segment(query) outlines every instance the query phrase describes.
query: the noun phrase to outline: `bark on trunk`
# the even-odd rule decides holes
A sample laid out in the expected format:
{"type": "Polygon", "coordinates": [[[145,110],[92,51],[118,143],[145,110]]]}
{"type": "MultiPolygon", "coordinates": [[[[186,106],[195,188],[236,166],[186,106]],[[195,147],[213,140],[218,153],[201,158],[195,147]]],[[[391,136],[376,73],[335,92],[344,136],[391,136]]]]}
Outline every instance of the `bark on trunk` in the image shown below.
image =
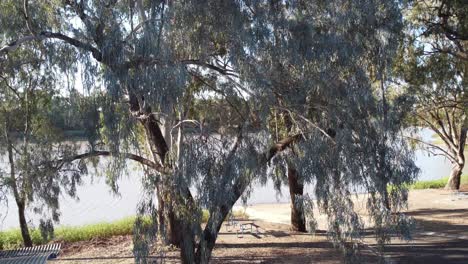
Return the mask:
{"type": "Polygon", "coordinates": [[[212,251],[214,248],[218,234],[224,220],[233,206],[235,201],[220,207],[220,211],[219,211],[216,216],[210,218],[203,232],[195,255],[195,259],[191,262],[184,262],[184,264],[192,263],[201,264],[208,264],[211,258],[212,251]]]}
{"type": "Polygon", "coordinates": [[[460,188],[460,183],[462,171],[464,166],[464,162],[462,163],[456,164],[453,168],[448,181],[445,187],[445,189],[450,190],[459,190],[460,188]]]}
{"type": "Polygon", "coordinates": [[[25,215],[25,203],[23,198],[22,200],[20,193],[18,189],[16,178],[16,172],[14,156],[13,151],[13,146],[8,133],[8,120],[6,120],[5,125],[5,134],[7,145],[8,157],[10,165],[10,177],[12,181],[10,186],[13,190],[14,197],[18,207],[18,210],[20,226],[23,242],[25,247],[32,247],[32,241],[29,232],[25,215]]]}
{"type": "Polygon", "coordinates": [[[303,209],[303,201],[296,198],[303,195],[304,185],[299,181],[298,176],[297,170],[289,165],[288,171],[288,175],[289,187],[291,199],[291,229],[295,231],[306,232],[306,228],[305,217],[303,209]]]}
{"type": "Polygon", "coordinates": [[[25,215],[25,205],[22,203],[21,202],[17,202],[18,209],[19,215],[19,219],[21,232],[25,248],[26,247],[32,247],[33,245],[32,241],[27,224],[26,218],[25,215]]]}
{"type": "MultiPolygon", "coordinates": [[[[132,87],[128,86],[127,88],[129,93],[130,100],[130,111],[137,114],[144,113],[147,117],[143,119],[140,119],[141,123],[144,127],[147,140],[155,162],[159,161],[161,165],[166,166],[166,156],[169,150],[169,147],[158,123],[158,121],[152,113],[152,109],[148,106],[140,105],[140,102],[132,87]]],[[[171,244],[179,247],[181,242],[181,227],[177,223],[175,214],[170,200],[166,201],[170,196],[165,185],[165,181],[163,178],[162,183],[159,183],[156,191],[156,195],[158,200],[158,214],[159,224],[161,228],[160,230],[166,233],[162,234],[167,238],[163,241],[167,244],[171,244]]]]}
{"type": "Polygon", "coordinates": [[[177,216],[175,215],[173,207],[171,206],[168,210],[168,219],[167,219],[169,222],[167,235],[169,236],[169,243],[175,246],[180,247],[182,242],[182,227],[180,221],[177,220],[177,216]]]}

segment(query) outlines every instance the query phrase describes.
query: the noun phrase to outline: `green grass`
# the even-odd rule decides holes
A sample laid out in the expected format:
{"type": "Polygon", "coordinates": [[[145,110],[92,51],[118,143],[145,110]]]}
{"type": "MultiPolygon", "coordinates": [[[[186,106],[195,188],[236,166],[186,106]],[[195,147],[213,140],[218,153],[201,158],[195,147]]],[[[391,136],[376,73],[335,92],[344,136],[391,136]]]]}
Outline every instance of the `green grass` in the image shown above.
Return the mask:
{"type": "MultiPolygon", "coordinates": [[[[107,238],[112,236],[132,234],[133,226],[135,221],[135,217],[130,217],[111,222],[105,222],[80,226],[61,226],[55,229],[54,236],[55,234],[55,241],[72,242],[89,240],[93,238],[107,238]]],[[[22,239],[20,229],[13,229],[1,232],[0,233],[0,248],[8,249],[21,247],[22,243],[22,239]]],[[[38,229],[30,229],[30,233],[34,244],[43,244],[49,242],[43,239],[38,229]]]]}
{"type": "MultiPolygon", "coordinates": [[[[120,235],[131,235],[133,232],[133,228],[136,217],[128,217],[120,220],[79,226],[61,226],[55,229],[53,241],[68,242],[86,241],[88,240],[98,238],[107,238],[120,235]]],[[[22,239],[20,229],[12,229],[0,232],[0,250],[17,248],[22,246],[22,239]]],[[[50,241],[43,239],[38,229],[30,229],[30,233],[34,244],[37,245],[43,244],[50,241]]],[[[234,211],[234,216],[239,217],[248,218],[244,211],[234,211]]],[[[208,221],[209,215],[208,211],[203,210],[202,222],[205,223],[208,221]]]]}
{"type": "MultiPolygon", "coordinates": [[[[408,189],[416,190],[423,189],[435,189],[444,188],[448,181],[449,177],[445,177],[440,179],[434,180],[422,181],[418,181],[408,186],[408,189]]],[[[461,178],[461,184],[468,184],[468,175],[462,175],[461,178]]],[[[388,191],[390,192],[393,190],[394,186],[390,185],[388,187],[388,191]]]]}
{"type": "MultiPolygon", "coordinates": [[[[440,179],[435,180],[423,181],[418,181],[408,187],[411,189],[436,189],[445,187],[448,181],[449,177],[445,177],[440,179]]],[[[468,184],[468,175],[463,175],[461,178],[461,184],[468,184]]]]}

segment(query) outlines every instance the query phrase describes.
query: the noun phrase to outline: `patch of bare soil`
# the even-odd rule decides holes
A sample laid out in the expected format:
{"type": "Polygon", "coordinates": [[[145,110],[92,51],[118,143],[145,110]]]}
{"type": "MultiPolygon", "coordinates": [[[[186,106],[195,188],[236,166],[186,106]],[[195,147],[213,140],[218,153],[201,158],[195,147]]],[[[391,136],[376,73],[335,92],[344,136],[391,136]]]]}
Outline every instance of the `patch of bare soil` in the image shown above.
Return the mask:
{"type": "MultiPolygon", "coordinates": [[[[390,245],[386,246],[384,254],[392,263],[468,263],[468,185],[464,185],[458,193],[441,189],[423,190],[412,190],[409,195],[409,209],[405,212],[416,220],[416,228],[413,232],[413,241],[404,241],[394,237],[390,245]]],[[[281,204],[251,206],[248,212],[253,222],[261,228],[259,233],[250,233],[250,230],[240,237],[234,229],[229,231],[224,224],[213,253],[212,263],[314,263],[343,263],[341,255],[327,240],[323,231],[313,235],[293,232],[289,230],[288,217],[290,210],[289,205],[281,204]]],[[[134,263],[132,250],[133,245],[131,236],[125,236],[102,240],[96,240],[66,244],[58,260],[53,262],[63,263],[134,263]]],[[[377,263],[378,259],[368,246],[363,246],[361,263],[377,263]]],[[[180,263],[178,249],[167,249],[165,255],[164,263],[180,263]]],[[[361,215],[365,216],[365,196],[359,196],[355,204],[361,215]]],[[[376,250],[375,241],[370,233],[365,242],[376,250]]],[[[326,219],[316,214],[321,230],[326,224],[326,219]]],[[[156,252],[152,252],[152,256],[162,256],[156,252]]]]}
{"type": "MultiPolygon", "coordinates": [[[[213,254],[212,263],[301,263],[342,263],[343,260],[338,252],[326,238],[323,231],[314,235],[289,231],[289,225],[269,223],[255,220],[255,224],[259,226],[259,232],[247,230],[244,234],[238,233],[232,227],[229,231],[227,226],[223,225],[213,254]]],[[[133,244],[131,236],[121,236],[108,239],[65,244],[59,258],[53,263],[134,263],[132,251],[133,244]]],[[[178,249],[167,249],[165,256],[164,263],[180,263],[178,249]]],[[[365,247],[362,251],[362,261],[366,263],[374,263],[378,260],[375,255],[365,247]]],[[[162,255],[153,252],[153,256],[158,257],[162,255]]]]}

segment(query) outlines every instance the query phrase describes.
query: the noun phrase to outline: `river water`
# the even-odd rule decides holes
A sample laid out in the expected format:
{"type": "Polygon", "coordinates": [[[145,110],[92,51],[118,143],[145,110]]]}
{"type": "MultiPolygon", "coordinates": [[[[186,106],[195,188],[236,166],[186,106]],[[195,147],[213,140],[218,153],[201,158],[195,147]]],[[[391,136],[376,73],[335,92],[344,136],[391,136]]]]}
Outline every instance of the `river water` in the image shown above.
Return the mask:
{"type": "MultiPolygon", "coordinates": [[[[136,214],[136,206],[141,198],[142,190],[141,179],[142,173],[137,166],[130,166],[128,173],[119,180],[119,195],[114,194],[106,183],[103,177],[95,176],[93,177],[85,176],[83,185],[77,187],[77,193],[79,201],[63,196],[60,201],[61,213],[60,225],[79,225],[104,221],[110,221],[120,219],[127,216],[132,216],[136,214]]],[[[420,150],[416,150],[416,164],[421,169],[420,180],[428,180],[437,179],[449,175],[451,168],[450,162],[441,156],[428,156],[427,152],[420,150]]],[[[283,195],[280,195],[274,190],[272,182],[269,182],[264,186],[259,185],[254,187],[247,204],[272,203],[282,203],[289,202],[288,189],[284,186],[281,191],[283,195]]],[[[13,199],[9,199],[9,203],[8,207],[0,206],[0,231],[18,226],[18,222],[17,209],[13,199]]],[[[27,216],[30,220],[31,226],[37,226],[38,220],[36,216],[31,212],[27,212],[27,216]]],[[[428,130],[422,130],[421,137],[425,140],[431,140],[432,133],[428,130]]],[[[305,192],[311,192],[312,188],[309,185],[305,192]]],[[[465,166],[464,173],[468,172],[465,166]]]]}

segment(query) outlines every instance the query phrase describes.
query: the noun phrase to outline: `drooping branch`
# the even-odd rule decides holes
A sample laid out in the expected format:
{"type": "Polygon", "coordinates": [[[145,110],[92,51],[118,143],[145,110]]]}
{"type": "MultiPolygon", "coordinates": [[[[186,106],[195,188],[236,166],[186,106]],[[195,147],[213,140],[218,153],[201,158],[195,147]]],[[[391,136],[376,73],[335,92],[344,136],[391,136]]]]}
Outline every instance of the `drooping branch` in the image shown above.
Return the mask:
{"type": "MultiPolygon", "coordinates": [[[[431,122],[421,114],[417,113],[417,116],[433,130],[444,142],[448,147],[452,148],[453,144],[453,142],[450,142],[448,138],[446,138],[444,134],[431,122]]],[[[456,150],[456,146],[455,149],[453,150],[456,150]]]]}
{"type": "Polygon", "coordinates": [[[199,60],[193,59],[189,60],[182,60],[181,63],[188,65],[194,65],[199,66],[213,70],[223,75],[235,77],[239,77],[234,71],[224,68],[208,63],[199,60]]]}
{"type": "Polygon", "coordinates": [[[122,69],[130,69],[139,67],[144,66],[151,66],[164,64],[171,63],[179,63],[185,65],[192,65],[201,67],[212,70],[220,74],[237,78],[239,77],[234,71],[205,62],[196,59],[184,60],[169,62],[165,62],[157,58],[151,56],[145,57],[141,56],[137,56],[128,60],[121,65],[122,69]]]}
{"type": "Polygon", "coordinates": [[[62,40],[78,48],[80,48],[92,53],[93,57],[98,61],[102,61],[102,55],[100,51],[95,47],[88,43],[83,42],[79,40],[72,38],[60,33],[48,32],[41,32],[40,35],[45,37],[48,38],[53,38],[62,40]]]}
{"type": "Polygon", "coordinates": [[[445,48],[438,47],[434,47],[432,48],[436,51],[434,52],[427,52],[426,50],[425,54],[430,54],[439,53],[448,54],[465,61],[468,61],[468,55],[466,52],[458,51],[454,51],[448,48],[444,47],[445,48]]]}
{"type": "Polygon", "coordinates": [[[157,171],[162,174],[170,174],[171,172],[170,170],[152,161],[138,155],[130,153],[115,153],[108,151],[93,151],[84,153],[69,157],[64,158],[56,161],[60,166],[66,163],[72,162],[76,160],[80,160],[100,156],[110,156],[108,157],[117,156],[122,157],[138,162],[143,165],[147,166],[157,171]]]}
{"type": "Polygon", "coordinates": [[[24,43],[36,40],[39,38],[36,36],[26,36],[24,37],[19,39],[12,42],[1,48],[0,49],[0,54],[5,54],[14,51],[21,45],[24,43]]]}
{"type": "Polygon", "coordinates": [[[4,82],[4,83],[6,86],[7,87],[14,93],[19,100],[22,100],[22,98],[17,90],[18,89],[16,89],[10,85],[7,79],[7,78],[4,77],[0,75],[0,77],[4,82]]]}
{"type": "Polygon", "coordinates": [[[70,37],[65,35],[61,33],[53,32],[48,32],[44,31],[34,36],[26,36],[19,39],[8,44],[0,49],[0,55],[5,54],[11,52],[15,50],[20,46],[25,43],[33,41],[41,41],[45,39],[58,39],[63,41],[73,46],[84,50],[92,53],[93,57],[98,61],[102,61],[102,54],[97,48],[92,45],[70,37]]]}
{"type": "Polygon", "coordinates": [[[446,157],[452,162],[456,162],[456,158],[447,151],[442,148],[441,147],[431,143],[415,138],[406,136],[404,136],[405,138],[416,141],[423,144],[435,149],[436,149],[444,154],[442,155],[446,157]]]}

